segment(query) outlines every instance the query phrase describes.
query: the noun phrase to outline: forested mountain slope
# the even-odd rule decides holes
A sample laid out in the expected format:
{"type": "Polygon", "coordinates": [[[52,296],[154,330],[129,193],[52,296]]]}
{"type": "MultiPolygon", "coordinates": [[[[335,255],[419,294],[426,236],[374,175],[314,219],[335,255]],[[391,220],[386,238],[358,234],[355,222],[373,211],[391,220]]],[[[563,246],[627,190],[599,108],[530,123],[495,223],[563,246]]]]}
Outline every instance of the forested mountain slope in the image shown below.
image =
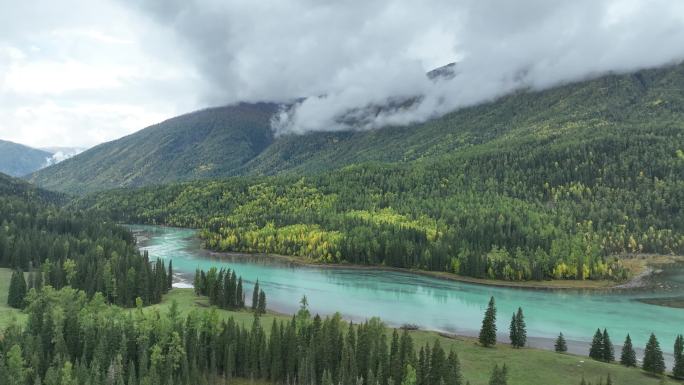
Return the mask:
{"type": "Polygon", "coordinates": [[[278,107],[274,105],[241,105],[201,111],[170,120],[114,142],[104,144],[58,165],[38,172],[31,179],[40,185],[57,190],[81,193],[115,187],[138,186],[220,176],[292,174],[305,175],[368,161],[391,162],[407,162],[419,159],[435,158],[487,144],[507,150],[523,143],[540,146],[571,141],[616,136],[627,137],[637,130],[649,129],[653,137],[674,135],[674,139],[681,141],[681,130],[684,120],[684,64],[623,75],[611,75],[541,91],[521,91],[482,105],[460,110],[423,124],[355,132],[311,133],[304,135],[289,135],[273,138],[269,128],[270,117],[278,107]]]}
{"type": "Polygon", "coordinates": [[[484,144],[465,146],[460,151],[403,163],[368,163],[349,166],[333,172],[306,176],[234,177],[226,180],[194,182],[133,190],[118,190],[87,196],[77,204],[121,221],[200,227],[207,246],[216,250],[286,254],[327,262],[346,262],[447,271],[475,277],[514,280],[543,279],[623,279],[628,274],[614,255],[642,253],[684,253],[684,130],[680,107],[681,91],[663,89],[656,102],[610,109],[602,116],[585,111],[576,112],[585,124],[569,121],[562,127],[520,127],[515,136],[510,130],[484,144]]]}
{"type": "Polygon", "coordinates": [[[16,177],[23,176],[33,172],[47,165],[48,159],[52,157],[52,153],[8,141],[0,140],[0,173],[4,173],[16,177]]]}
{"type": "Polygon", "coordinates": [[[207,109],[173,118],[120,139],[100,145],[56,165],[39,171],[30,177],[31,181],[50,189],[75,193],[118,187],[147,185],[147,184],[206,178],[232,174],[245,163],[253,158],[271,143],[273,139],[270,127],[270,119],[278,106],[271,104],[241,104],[234,106],[207,109]]]}
{"type": "Polygon", "coordinates": [[[156,265],[150,264],[147,257],[138,253],[132,233],[116,224],[104,222],[101,218],[90,217],[77,210],[64,210],[60,205],[63,196],[36,188],[22,181],[0,174],[0,267],[11,268],[26,272],[31,271],[28,288],[50,285],[57,289],[67,285],[83,290],[89,296],[101,291],[108,302],[126,306],[133,306],[138,296],[147,304],[159,302],[162,294],[171,287],[164,264],[158,261],[156,265]]]}

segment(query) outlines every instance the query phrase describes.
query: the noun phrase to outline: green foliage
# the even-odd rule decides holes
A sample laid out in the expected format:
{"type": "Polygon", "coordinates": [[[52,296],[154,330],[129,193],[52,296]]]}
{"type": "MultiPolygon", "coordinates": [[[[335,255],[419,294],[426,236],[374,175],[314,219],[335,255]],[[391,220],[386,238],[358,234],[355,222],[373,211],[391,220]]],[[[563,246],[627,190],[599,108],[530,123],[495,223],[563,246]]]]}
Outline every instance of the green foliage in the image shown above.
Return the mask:
{"type": "Polygon", "coordinates": [[[145,304],[157,303],[168,289],[165,267],[161,261],[151,265],[146,254],[142,256],[136,248],[134,238],[130,232],[115,224],[105,222],[99,218],[89,216],[78,210],[66,210],[57,205],[61,197],[26,185],[19,181],[0,175],[0,267],[10,267],[29,272],[30,282],[26,283],[23,274],[17,273],[11,281],[8,302],[11,306],[22,307],[23,297],[29,287],[39,289],[45,285],[61,288],[68,285],[83,290],[91,296],[98,292],[103,293],[108,301],[126,306],[133,306],[136,298],[141,297],[145,304]]]}
{"type": "Polygon", "coordinates": [[[673,352],[674,352],[674,360],[673,375],[675,378],[682,379],[684,378],[684,335],[678,335],[675,340],[673,352]]]}
{"type": "Polygon", "coordinates": [[[603,360],[606,362],[611,362],[615,360],[614,349],[614,348],[610,339],[607,329],[604,328],[603,335],[603,360]]]}
{"type": "Polygon", "coordinates": [[[22,271],[18,270],[12,273],[8,294],[7,304],[11,307],[19,309],[23,308],[25,304],[25,299],[27,292],[27,285],[22,271]]]}
{"type": "MultiPolygon", "coordinates": [[[[194,310],[182,319],[174,305],[167,312],[134,310],[130,311],[107,305],[100,294],[89,300],[84,293],[68,287],[61,290],[46,287],[29,294],[27,311],[29,320],[24,329],[8,329],[0,341],[0,377],[7,372],[15,385],[29,385],[41,378],[46,383],[77,385],[93,383],[182,385],[202,382],[217,384],[236,378],[260,379],[272,383],[318,383],[343,384],[374,383],[387,384],[389,379],[416,384],[418,372],[405,369],[417,365],[412,337],[406,332],[398,340],[395,348],[389,349],[383,324],[375,318],[358,325],[346,325],[338,314],[324,319],[317,315],[311,322],[300,325],[294,320],[274,320],[268,332],[261,324],[257,315],[249,328],[231,318],[221,320],[215,310],[200,312],[194,310]]],[[[461,385],[460,365],[454,352],[447,355],[436,339],[434,344],[425,346],[431,352],[428,366],[422,376],[446,385],[461,385]]]]}
{"type": "Polygon", "coordinates": [[[643,366],[644,370],[654,374],[662,374],[665,370],[665,366],[663,354],[656,336],[652,333],[646,346],[644,351],[643,366]]]}
{"type": "Polygon", "coordinates": [[[521,348],[525,346],[527,340],[526,325],[524,320],[524,316],[521,308],[519,308],[517,312],[513,314],[509,330],[509,335],[512,346],[516,348],[521,348]]]}
{"type": "Polygon", "coordinates": [[[596,333],[595,333],[590,346],[589,357],[596,360],[600,361],[604,361],[604,343],[603,334],[600,329],[597,329],[596,333]]]}
{"type": "Polygon", "coordinates": [[[636,354],[633,347],[630,335],[628,334],[626,338],[622,348],[620,360],[620,364],[629,367],[636,367],[637,363],[636,354]]]}
{"type": "Polygon", "coordinates": [[[555,342],[554,347],[556,352],[563,353],[567,352],[568,348],[567,343],[562,333],[560,333],[555,342]]]}
{"type": "MultiPolygon", "coordinates": [[[[240,309],[244,307],[244,295],[242,285],[242,276],[238,277],[235,271],[230,269],[223,269],[219,270],[213,266],[207,272],[197,269],[194,283],[195,293],[198,295],[208,296],[210,304],[224,309],[240,309]]],[[[265,313],[265,294],[263,299],[259,299],[258,282],[255,286],[255,295],[252,309],[259,314],[265,313]],[[263,300],[264,311],[261,313],[261,300],[263,300]]]]}
{"type": "Polygon", "coordinates": [[[505,364],[499,368],[499,366],[495,364],[490,378],[489,385],[507,385],[508,370],[505,364]]]}
{"type": "Polygon", "coordinates": [[[496,310],[494,297],[491,297],[489,302],[482,322],[482,326],[479,335],[479,340],[480,344],[486,347],[493,347],[496,343],[496,334],[497,330],[496,323],[496,310]]]}

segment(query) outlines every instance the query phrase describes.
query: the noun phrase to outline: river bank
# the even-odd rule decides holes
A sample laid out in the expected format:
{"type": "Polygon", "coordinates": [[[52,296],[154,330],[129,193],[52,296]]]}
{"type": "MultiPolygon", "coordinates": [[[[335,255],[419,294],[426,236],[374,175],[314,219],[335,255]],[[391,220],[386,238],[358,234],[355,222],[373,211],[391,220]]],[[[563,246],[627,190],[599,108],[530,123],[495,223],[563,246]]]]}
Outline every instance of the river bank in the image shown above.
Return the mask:
{"type": "Polygon", "coordinates": [[[681,257],[646,256],[631,261],[630,266],[636,273],[626,281],[600,280],[555,280],[533,281],[506,281],[471,277],[445,272],[432,271],[377,265],[364,265],[345,263],[332,264],[328,263],[321,263],[300,257],[275,254],[255,253],[221,252],[204,249],[210,257],[220,259],[227,258],[264,258],[301,266],[331,269],[364,270],[379,270],[409,273],[452,281],[497,287],[543,290],[600,290],[604,291],[642,289],[650,286],[652,282],[651,278],[653,274],[660,273],[663,265],[684,261],[681,257]],[[654,268],[650,264],[658,264],[661,268],[654,268]]]}

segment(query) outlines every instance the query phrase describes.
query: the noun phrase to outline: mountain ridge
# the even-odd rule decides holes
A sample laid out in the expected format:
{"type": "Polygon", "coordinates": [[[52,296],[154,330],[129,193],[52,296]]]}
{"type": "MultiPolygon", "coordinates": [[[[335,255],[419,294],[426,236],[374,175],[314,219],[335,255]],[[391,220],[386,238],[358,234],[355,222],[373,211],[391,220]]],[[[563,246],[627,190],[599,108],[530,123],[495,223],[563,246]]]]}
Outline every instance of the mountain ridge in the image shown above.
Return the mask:
{"type": "Polygon", "coordinates": [[[363,131],[321,132],[274,137],[270,127],[271,116],[281,107],[275,103],[243,104],[206,109],[167,120],[115,141],[100,145],[58,165],[39,171],[30,176],[30,180],[46,188],[78,194],[120,187],[136,187],[182,181],[241,175],[309,174],[327,171],[362,162],[406,162],[435,157],[491,143],[505,147],[515,141],[526,140],[532,141],[549,140],[569,135],[601,135],[611,132],[629,132],[629,127],[646,123],[659,126],[680,125],[684,118],[681,108],[682,94],[679,90],[684,89],[684,67],[682,64],[626,74],[613,74],[586,81],[572,83],[541,91],[519,91],[480,105],[464,108],[420,124],[363,131]]]}

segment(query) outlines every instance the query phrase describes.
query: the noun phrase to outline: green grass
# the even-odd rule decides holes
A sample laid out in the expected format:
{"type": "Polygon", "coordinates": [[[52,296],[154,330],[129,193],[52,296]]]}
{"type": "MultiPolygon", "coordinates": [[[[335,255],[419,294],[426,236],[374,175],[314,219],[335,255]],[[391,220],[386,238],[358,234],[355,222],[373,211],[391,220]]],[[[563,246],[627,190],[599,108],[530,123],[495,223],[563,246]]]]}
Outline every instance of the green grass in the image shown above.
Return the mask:
{"type": "MultiPolygon", "coordinates": [[[[473,385],[487,385],[492,367],[495,363],[500,365],[504,363],[509,367],[509,385],[578,385],[583,375],[586,380],[597,383],[600,377],[605,380],[609,372],[615,385],[661,385],[660,378],[653,377],[638,369],[626,368],[616,364],[609,364],[593,361],[587,357],[558,353],[537,349],[513,349],[508,345],[500,344],[493,348],[484,348],[478,345],[475,339],[464,337],[451,338],[441,337],[437,333],[425,331],[411,331],[415,346],[419,347],[438,338],[447,351],[453,348],[458,353],[464,376],[473,385]]],[[[160,304],[146,307],[144,312],[167,312],[175,300],[181,313],[186,314],[194,309],[202,311],[211,311],[207,298],[195,296],[192,289],[173,289],[160,304]]],[[[13,317],[20,322],[25,322],[26,316],[18,310],[10,308],[3,302],[0,306],[0,328],[5,327],[13,317]]],[[[225,319],[232,317],[238,322],[248,326],[253,322],[253,314],[248,311],[237,311],[217,310],[220,317],[225,319]]],[[[0,296],[6,297],[11,273],[10,269],[0,269],[0,296]]],[[[274,318],[286,321],[291,318],[286,315],[270,313],[261,317],[267,333],[274,318]]],[[[235,379],[232,383],[236,385],[258,385],[266,383],[235,379]]],[[[664,384],[682,384],[667,378],[664,384]]]]}
{"type": "Polygon", "coordinates": [[[12,269],[0,268],[0,329],[2,329],[8,325],[14,320],[23,323],[27,316],[19,310],[12,308],[7,305],[7,299],[12,269]]]}

